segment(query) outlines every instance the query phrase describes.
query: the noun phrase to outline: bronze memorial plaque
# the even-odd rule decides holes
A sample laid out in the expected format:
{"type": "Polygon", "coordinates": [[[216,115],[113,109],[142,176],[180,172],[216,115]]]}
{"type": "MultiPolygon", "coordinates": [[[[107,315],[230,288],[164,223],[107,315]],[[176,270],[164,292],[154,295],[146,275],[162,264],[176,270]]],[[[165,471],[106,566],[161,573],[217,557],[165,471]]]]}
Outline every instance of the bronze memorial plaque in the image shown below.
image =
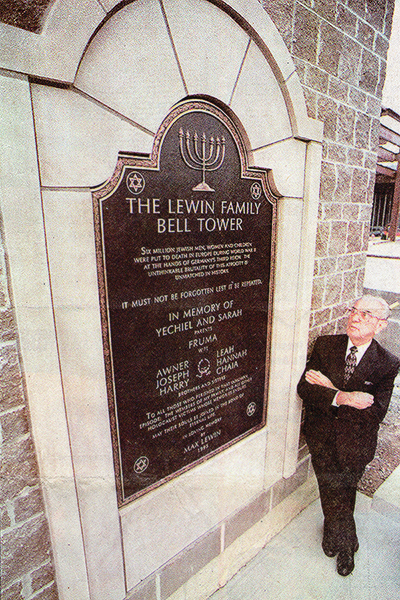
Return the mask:
{"type": "Polygon", "coordinates": [[[275,211],[275,199],[269,188],[265,171],[249,166],[242,134],[226,112],[209,102],[190,100],[177,105],[163,122],[156,136],[151,157],[121,152],[113,178],[93,191],[99,279],[107,380],[120,504],[127,502],[213,455],[265,425],[266,403],[275,211]]]}

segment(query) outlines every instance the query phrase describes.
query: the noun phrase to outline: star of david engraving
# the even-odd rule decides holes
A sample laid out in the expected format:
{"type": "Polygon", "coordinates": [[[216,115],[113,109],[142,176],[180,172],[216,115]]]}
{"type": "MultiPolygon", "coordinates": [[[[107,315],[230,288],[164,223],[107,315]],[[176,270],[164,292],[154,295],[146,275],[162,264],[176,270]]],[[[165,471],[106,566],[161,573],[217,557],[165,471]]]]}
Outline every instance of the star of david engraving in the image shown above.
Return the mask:
{"type": "Polygon", "coordinates": [[[135,462],[134,469],[135,472],[139,474],[145,471],[147,468],[149,464],[149,459],[145,456],[143,456],[138,458],[135,462]]]}
{"type": "Polygon", "coordinates": [[[253,415],[255,413],[256,409],[256,404],[253,402],[251,402],[247,407],[246,413],[249,417],[253,415]]]}
{"type": "Polygon", "coordinates": [[[261,196],[262,190],[261,186],[258,182],[254,182],[256,183],[253,183],[250,189],[251,195],[253,200],[258,200],[261,196]]]}
{"type": "Polygon", "coordinates": [[[127,175],[126,184],[128,188],[132,193],[136,195],[140,193],[144,190],[145,186],[145,180],[142,174],[138,172],[134,171],[127,175]]]}

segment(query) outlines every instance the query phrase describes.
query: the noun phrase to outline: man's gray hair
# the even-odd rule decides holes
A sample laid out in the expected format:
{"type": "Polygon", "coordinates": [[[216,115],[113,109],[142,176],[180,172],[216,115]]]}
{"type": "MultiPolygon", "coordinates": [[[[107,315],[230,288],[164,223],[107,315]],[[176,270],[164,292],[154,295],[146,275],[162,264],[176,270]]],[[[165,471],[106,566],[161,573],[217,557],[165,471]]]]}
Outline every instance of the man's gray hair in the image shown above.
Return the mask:
{"type": "Polygon", "coordinates": [[[379,313],[380,318],[385,319],[389,318],[390,312],[390,308],[387,302],[382,298],[378,296],[374,296],[370,294],[365,294],[356,301],[364,299],[371,301],[370,300],[376,301],[375,302],[380,305],[377,309],[379,313]]]}

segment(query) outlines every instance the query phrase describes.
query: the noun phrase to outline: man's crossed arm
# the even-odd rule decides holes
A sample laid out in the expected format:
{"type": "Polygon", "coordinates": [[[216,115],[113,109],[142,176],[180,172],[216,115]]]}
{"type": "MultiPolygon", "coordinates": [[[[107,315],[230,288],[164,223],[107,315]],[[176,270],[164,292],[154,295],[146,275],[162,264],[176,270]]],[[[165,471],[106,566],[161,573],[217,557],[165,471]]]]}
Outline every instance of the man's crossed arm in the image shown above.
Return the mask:
{"type": "Polygon", "coordinates": [[[347,405],[361,410],[370,407],[374,402],[374,397],[368,393],[359,391],[347,392],[339,390],[333,385],[329,378],[324,375],[319,371],[309,370],[305,373],[305,378],[307,382],[313,385],[318,385],[336,390],[338,390],[333,402],[338,406],[343,405],[347,405]]]}

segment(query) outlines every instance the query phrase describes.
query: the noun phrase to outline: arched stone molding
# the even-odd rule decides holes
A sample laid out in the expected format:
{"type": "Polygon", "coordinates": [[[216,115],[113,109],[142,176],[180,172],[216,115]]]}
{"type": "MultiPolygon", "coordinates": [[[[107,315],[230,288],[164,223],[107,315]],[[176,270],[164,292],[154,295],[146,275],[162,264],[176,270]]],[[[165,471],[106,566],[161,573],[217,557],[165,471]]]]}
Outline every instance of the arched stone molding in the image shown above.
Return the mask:
{"type": "Polygon", "coordinates": [[[7,70],[64,83],[72,82],[78,64],[87,43],[93,32],[105,17],[106,11],[97,0],[83,0],[79,3],[72,0],[55,0],[47,12],[41,34],[36,34],[1,23],[0,28],[0,67],[7,70]]]}
{"type": "MultiPolygon", "coordinates": [[[[77,3],[72,0],[55,0],[48,10],[41,33],[37,34],[0,23],[0,68],[70,85],[74,80],[82,55],[91,37],[104,22],[111,18],[119,5],[123,6],[128,2],[115,2],[111,0],[87,0],[77,3]]],[[[256,0],[249,2],[245,0],[206,0],[219,7],[237,21],[242,28],[247,31],[258,44],[272,70],[284,96],[292,123],[293,135],[306,140],[320,140],[321,133],[318,124],[307,117],[305,102],[292,59],[279,33],[266,12],[256,0]]],[[[164,4],[167,11],[169,1],[165,0],[164,4]]],[[[179,12],[185,11],[179,2],[179,12]]],[[[135,0],[139,5],[142,0],[135,0]]],[[[175,3],[170,3],[172,8],[175,3]]]]}
{"type": "MultiPolygon", "coordinates": [[[[19,148],[32,174],[38,153],[39,172],[24,184],[25,228],[37,239],[35,254],[20,240],[21,221],[12,199],[21,195],[15,175],[21,178],[21,159],[4,180],[4,219],[30,407],[42,475],[48,488],[47,504],[61,598],[68,600],[120,600],[129,589],[267,487],[295,471],[300,413],[295,387],[306,352],[321,155],[321,124],[307,118],[301,87],[290,56],[273,23],[257,1],[233,0],[225,2],[202,0],[137,0],[118,9],[114,2],[87,0],[81,3],[55,2],[40,36],[4,26],[2,67],[8,71],[30,74],[35,80],[30,84],[25,76],[0,77],[8,97],[5,108],[10,113],[18,98],[31,143],[24,148],[21,122],[19,148]],[[248,134],[254,165],[272,169],[275,191],[279,194],[274,309],[267,427],[121,510],[117,510],[102,356],[90,189],[112,175],[118,149],[149,153],[157,127],[171,106],[188,94],[206,94],[228,103],[248,134]],[[34,383],[39,366],[35,354],[37,341],[45,342],[55,384],[51,390],[34,383]],[[30,305],[34,297],[40,297],[40,319],[29,327],[30,305]],[[60,431],[56,447],[43,418],[43,405],[51,411],[52,431],[60,431]],[[200,17],[208,23],[208,35],[193,42],[200,17]],[[69,488],[61,498],[52,475],[54,468],[69,488]],[[85,264],[85,291],[76,285],[85,264]],[[61,82],[62,86],[45,85],[39,78],[61,82]],[[31,277],[38,267],[45,283],[31,277]],[[237,485],[236,473],[241,473],[241,486],[237,485]],[[217,483],[219,498],[211,493],[217,483]],[[160,537],[159,522],[165,527],[160,537]]],[[[9,163],[15,159],[8,148],[9,163]]]]}

